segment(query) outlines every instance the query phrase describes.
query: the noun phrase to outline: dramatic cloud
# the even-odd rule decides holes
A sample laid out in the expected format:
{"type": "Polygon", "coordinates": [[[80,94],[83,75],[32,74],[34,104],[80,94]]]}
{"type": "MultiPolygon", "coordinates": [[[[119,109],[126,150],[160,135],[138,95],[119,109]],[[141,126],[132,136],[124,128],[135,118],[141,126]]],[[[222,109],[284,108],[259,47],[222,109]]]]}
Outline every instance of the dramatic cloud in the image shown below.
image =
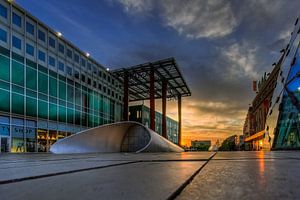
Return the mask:
{"type": "Polygon", "coordinates": [[[237,24],[236,20],[232,12],[231,7],[229,1],[219,0],[197,0],[193,1],[171,0],[165,0],[162,4],[164,10],[163,15],[165,19],[164,20],[168,26],[172,27],[180,33],[185,35],[190,38],[213,38],[222,37],[232,33],[237,24]]]}
{"type": "Polygon", "coordinates": [[[196,0],[192,1],[172,0],[159,1],[151,0],[118,0],[123,6],[126,12],[133,14],[144,14],[154,9],[155,5],[158,7],[161,12],[160,15],[167,26],[174,28],[175,30],[189,38],[216,38],[225,36],[229,34],[233,31],[237,24],[237,22],[232,12],[230,2],[225,0],[196,0]]]}
{"type": "Polygon", "coordinates": [[[249,45],[240,45],[236,43],[226,48],[223,48],[222,51],[228,60],[230,64],[229,72],[228,74],[231,78],[244,77],[246,76],[253,79],[257,79],[259,76],[257,72],[255,71],[256,59],[256,48],[249,45]]]}

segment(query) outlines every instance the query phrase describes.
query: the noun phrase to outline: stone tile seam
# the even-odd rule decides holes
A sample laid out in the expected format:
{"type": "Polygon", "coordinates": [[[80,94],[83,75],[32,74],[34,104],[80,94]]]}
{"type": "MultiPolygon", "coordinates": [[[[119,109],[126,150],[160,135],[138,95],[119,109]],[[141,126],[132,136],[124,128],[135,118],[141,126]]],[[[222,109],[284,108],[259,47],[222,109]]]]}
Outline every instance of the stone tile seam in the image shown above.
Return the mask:
{"type": "Polygon", "coordinates": [[[216,151],[212,156],[209,157],[203,165],[201,165],[201,167],[194,172],[183,184],[178,187],[176,191],[171,194],[167,199],[168,200],[173,200],[177,198],[175,197],[178,197],[181,193],[193,180],[200,172],[212,159],[217,153],[216,151]]]}
{"type": "Polygon", "coordinates": [[[26,177],[13,179],[0,181],[0,185],[8,184],[13,183],[25,181],[30,180],[38,179],[43,178],[56,176],[68,174],[80,172],[94,170],[99,169],[112,167],[131,164],[138,163],[142,162],[140,161],[131,161],[133,162],[129,162],[113,164],[105,166],[99,166],[87,168],[80,169],[67,171],[54,173],[45,174],[41,175],[26,177]]]}

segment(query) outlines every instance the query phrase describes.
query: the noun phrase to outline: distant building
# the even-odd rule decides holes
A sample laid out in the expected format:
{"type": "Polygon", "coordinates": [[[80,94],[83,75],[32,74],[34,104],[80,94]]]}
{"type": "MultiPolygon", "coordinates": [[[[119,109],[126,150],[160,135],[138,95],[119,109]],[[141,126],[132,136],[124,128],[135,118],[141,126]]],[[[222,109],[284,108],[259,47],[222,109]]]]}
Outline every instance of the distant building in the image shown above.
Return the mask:
{"type": "MultiPolygon", "coordinates": [[[[137,105],[133,106],[129,106],[129,120],[132,121],[136,121],[141,123],[148,127],[149,127],[150,123],[150,108],[144,105],[137,105]]],[[[167,138],[174,143],[178,144],[178,122],[168,117],[167,118],[167,138]]],[[[156,124],[155,129],[157,133],[162,134],[162,114],[158,112],[155,112],[155,120],[156,124]]]]}
{"type": "Polygon", "coordinates": [[[237,137],[237,135],[233,135],[227,138],[223,141],[221,146],[220,146],[219,150],[224,151],[236,151],[237,149],[236,143],[238,135],[237,137]]]}
{"type": "Polygon", "coordinates": [[[245,150],[244,135],[238,135],[236,138],[236,144],[237,150],[242,151],[240,150],[245,150]]]}
{"type": "Polygon", "coordinates": [[[191,149],[204,150],[206,150],[207,151],[211,145],[211,141],[209,140],[192,140],[191,143],[191,149]]]}

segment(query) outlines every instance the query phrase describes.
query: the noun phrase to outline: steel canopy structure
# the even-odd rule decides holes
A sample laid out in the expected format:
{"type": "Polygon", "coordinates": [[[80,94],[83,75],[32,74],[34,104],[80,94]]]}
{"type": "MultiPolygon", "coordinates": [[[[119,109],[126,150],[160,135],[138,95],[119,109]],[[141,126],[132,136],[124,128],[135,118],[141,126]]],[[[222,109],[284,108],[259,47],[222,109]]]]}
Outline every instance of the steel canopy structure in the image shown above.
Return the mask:
{"type": "Polygon", "coordinates": [[[166,99],[178,99],[178,133],[178,142],[180,146],[181,134],[181,97],[186,97],[191,96],[191,92],[179,69],[178,65],[175,59],[171,57],[166,59],[160,60],[153,62],[149,62],[133,66],[127,68],[123,68],[112,71],[112,75],[120,81],[123,82],[124,99],[123,119],[128,122],[128,108],[129,102],[135,101],[146,100],[150,100],[150,128],[155,131],[155,99],[162,99],[162,136],[167,138],[166,129],[166,99]]]}
{"type": "Polygon", "coordinates": [[[151,71],[154,70],[154,87],[155,93],[154,95],[157,100],[163,97],[162,91],[163,87],[163,82],[166,81],[168,86],[167,91],[167,99],[176,99],[179,95],[182,97],[191,96],[191,92],[184,79],[176,61],[174,58],[168,58],[166,59],[160,60],[153,62],[149,62],[142,64],[137,65],[127,68],[123,68],[112,71],[113,75],[121,81],[124,82],[126,76],[128,76],[129,96],[129,101],[150,100],[150,92],[149,94],[151,80],[150,79],[151,71]]]}

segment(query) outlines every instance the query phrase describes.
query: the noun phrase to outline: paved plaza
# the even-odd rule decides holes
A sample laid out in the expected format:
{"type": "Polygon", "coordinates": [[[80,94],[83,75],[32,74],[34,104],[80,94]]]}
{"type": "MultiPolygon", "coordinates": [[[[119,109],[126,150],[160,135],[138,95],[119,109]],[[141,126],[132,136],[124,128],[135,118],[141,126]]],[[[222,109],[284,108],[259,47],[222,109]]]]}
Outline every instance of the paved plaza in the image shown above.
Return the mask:
{"type": "Polygon", "coordinates": [[[62,155],[48,154],[0,154],[0,200],[19,199],[54,199],[185,199],[300,199],[300,152],[277,152],[195,152],[173,153],[149,153],[131,154],[127,153],[101,154],[66,154],[62,155]]]}

